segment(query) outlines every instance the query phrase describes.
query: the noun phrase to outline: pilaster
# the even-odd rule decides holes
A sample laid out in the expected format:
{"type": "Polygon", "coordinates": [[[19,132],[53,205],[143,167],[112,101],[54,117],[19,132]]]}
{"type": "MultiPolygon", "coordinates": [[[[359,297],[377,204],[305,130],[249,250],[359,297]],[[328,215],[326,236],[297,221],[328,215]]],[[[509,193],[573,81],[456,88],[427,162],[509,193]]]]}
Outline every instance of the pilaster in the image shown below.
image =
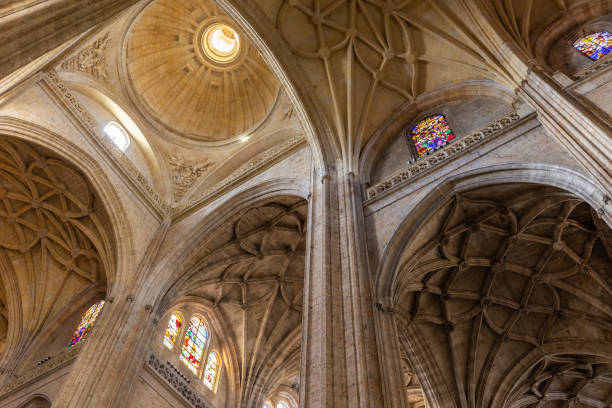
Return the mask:
{"type": "Polygon", "coordinates": [[[302,361],[300,393],[300,407],[336,407],[383,407],[379,362],[375,336],[370,277],[367,268],[362,208],[358,180],[352,173],[344,174],[338,170],[313,181],[310,205],[308,247],[305,281],[305,308],[303,320],[302,361]]]}

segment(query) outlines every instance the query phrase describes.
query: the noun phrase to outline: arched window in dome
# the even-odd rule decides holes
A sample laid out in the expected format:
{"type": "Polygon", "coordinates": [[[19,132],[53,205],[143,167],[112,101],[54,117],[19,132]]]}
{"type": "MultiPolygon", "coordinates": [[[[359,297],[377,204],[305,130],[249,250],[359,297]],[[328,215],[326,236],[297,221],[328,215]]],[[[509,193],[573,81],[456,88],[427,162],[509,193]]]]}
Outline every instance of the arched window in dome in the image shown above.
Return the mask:
{"type": "Polygon", "coordinates": [[[218,373],[220,366],[220,359],[218,355],[214,350],[209,355],[207,361],[204,371],[203,380],[204,383],[209,389],[214,390],[215,384],[217,379],[218,373]]]}
{"type": "Polygon", "coordinates": [[[195,315],[191,318],[190,323],[185,335],[181,353],[180,359],[193,373],[197,375],[201,362],[203,352],[209,337],[208,329],[202,319],[195,315]]]}
{"type": "Polygon", "coordinates": [[[84,340],[91,330],[98,315],[104,305],[105,301],[101,301],[94,304],[86,311],[82,314],[81,320],[77,328],[74,332],[71,340],[68,346],[70,348],[75,345],[84,340]]]}
{"type": "Polygon", "coordinates": [[[164,344],[168,349],[172,349],[174,346],[182,325],[182,319],[178,314],[174,313],[170,318],[165,333],[164,340],[164,344]]]}
{"type": "Polygon", "coordinates": [[[420,157],[455,139],[455,138],[448,124],[444,115],[439,114],[432,116],[421,121],[411,129],[411,138],[415,146],[418,156],[420,157]]]}
{"type": "Polygon", "coordinates": [[[264,403],[263,408],[272,408],[270,404],[268,403],[264,403]]]}
{"type": "Polygon", "coordinates": [[[281,401],[277,403],[276,408],[289,408],[288,404],[286,402],[282,401],[281,401]]]}
{"type": "Polygon", "coordinates": [[[574,43],[574,47],[584,55],[595,61],[609,54],[612,50],[612,35],[606,31],[600,31],[602,32],[593,33],[583,37],[574,43]]]}
{"type": "Polygon", "coordinates": [[[118,123],[114,122],[108,122],[103,129],[105,135],[112,141],[114,145],[122,151],[125,151],[129,145],[130,140],[125,130],[118,123]]]}

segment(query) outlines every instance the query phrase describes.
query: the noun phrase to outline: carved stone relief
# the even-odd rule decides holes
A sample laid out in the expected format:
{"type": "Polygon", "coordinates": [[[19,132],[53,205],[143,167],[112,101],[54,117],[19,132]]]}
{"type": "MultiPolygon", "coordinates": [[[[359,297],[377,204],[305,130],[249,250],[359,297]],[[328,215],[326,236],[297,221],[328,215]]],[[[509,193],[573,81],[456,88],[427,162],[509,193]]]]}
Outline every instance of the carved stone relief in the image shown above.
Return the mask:
{"type": "Polygon", "coordinates": [[[105,53],[110,41],[110,34],[108,31],[104,36],[96,40],[90,45],[81,51],[76,55],[70,58],[61,64],[62,69],[70,71],[78,71],[86,73],[98,79],[108,82],[109,78],[105,53]]]}
{"type": "Polygon", "coordinates": [[[206,173],[210,168],[215,166],[215,163],[207,160],[202,161],[192,160],[185,160],[183,156],[179,154],[170,154],[165,154],[172,171],[172,177],[174,185],[175,201],[180,201],[190,190],[200,177],[206,173]]]}

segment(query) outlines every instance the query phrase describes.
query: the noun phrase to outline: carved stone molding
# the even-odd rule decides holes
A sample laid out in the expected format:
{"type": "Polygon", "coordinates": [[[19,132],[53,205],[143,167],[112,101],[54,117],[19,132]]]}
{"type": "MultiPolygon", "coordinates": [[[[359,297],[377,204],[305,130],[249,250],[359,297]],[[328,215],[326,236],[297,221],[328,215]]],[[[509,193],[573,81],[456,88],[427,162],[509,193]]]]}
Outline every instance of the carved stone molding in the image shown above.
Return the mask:
{"type": "Polygon", "coordinates": [[[76,55],[63,62],[61,68],[68,71],[78,71],[86,73],[105,82],[108,82],[109,78],[106,61],[105,52],[110,41],[110,33],[108,32],[103,36],[96,40],[86,48],[82,50],[76,55]]]}
{"type": "Polygon", "coordinates": [[[192,386],[183,378],[179,375],[174,367],[169,363],[165,363],[152,352],[146,362],[146,366],[159,376],[166,384],[180,395],[191,406],[195,408],[211,408],[211,406],[204,401],[204,397],[194,390],[192,386]]]}
{"type": "Polygon", "coordinates": [[[575,79],[580,80],[584,79],[603,70],[612,65],[612,57],[606,57],[590,65],[586,68],[580,71],[574,75],[575,79]]]}
{"type": "Polygon", "coordinates": [[[241,182],[270,167],[287,156],[296,151],[307,143],[304,134],[299,134],[281,143],[253,158],[241,166],[227,177],[195,198],[191,199],[181,206],[174,209],[173,216],[178,218],[182,217],[201,205],[218,196],[233,186],[241,182]]]}
{"type": "Polygon", "coordinates": [[[48,70],[42,76],[42,82],[46,85],[45,89],[51,91],[51,96],[58,99],[78,121],[104,151],[121,172],[125,175],[127,179],[148,204],[152,206],[156,213],[162,218],[169,214],[170,210],[170,206],[163,200],[143,175],[125,154],[118,149],[102,132],[99,125],[66,86],[54,70],[48,70]]]}
{"type": "Polygon", "coordinates": [[[76,358],[80,350],[80,345],[77,345],[37,366],[33,368],[24,375],[5,385],[0,390],[0,397],[21,388],[29,384],[41,376],[49,373],[65,366],[73,362],[76,358]]]}
{"type": "Polygon", "coordinates": [[[409,166],[399,171],[373,186],[367,190],[367,200],[373,199],[394,188],[405,183],[428,170],[439,166],[451,158],[456,156],[479,144],[483,141],[492,137],[508,127],[520,119],[522,117],[516,112],[512,112],[494,121],[482,129],[469,135],[463,137],[435,151],[433,154],[425,156],[417,160],[409,166]]]}

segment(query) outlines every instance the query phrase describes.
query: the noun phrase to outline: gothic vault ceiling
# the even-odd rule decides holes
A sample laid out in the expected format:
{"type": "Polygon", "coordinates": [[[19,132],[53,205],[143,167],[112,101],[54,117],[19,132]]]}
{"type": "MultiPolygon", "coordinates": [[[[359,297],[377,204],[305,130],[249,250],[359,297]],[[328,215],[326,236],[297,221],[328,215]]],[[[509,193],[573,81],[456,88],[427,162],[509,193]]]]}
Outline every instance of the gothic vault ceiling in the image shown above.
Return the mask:
{"type": "Polygon", "coordinates": [[[307,216],[307,201],[293,197],[279,197],[271,201],[260,204],[239,213],[214,232],[195,250],[178,282],[165,297],[169,300],[184,296],[200,297],[217,309],[229,331],[229,336],[236,346],[239,366],[242,404],[263,400],[268,394],[282,385],[296,386],[299,373],[304,270],[305,258],[305,228],[307,216]]]}
{"type": "Polygon", "coordinates": [[[147,8],[138,18],[129,35],[127,62],[132,87],[151,117],[178,136],[205,142],[224,142],[246,133],[263,120],[272,108],[279,89],[278,82],[255,48],[233,22],[219,8],[213,0],[159,0],[147,8]],[[218,62],[209,56],[206,39],[210,36],[209,29],[217,24],[226,24],[236,32],[228,35],[238,35],[237,55],[234,60],[218,62]]]}
{"type": "Polygon", "coordinates": [[[0,140],[0,335],[6,337],[6,331],[36,333],[53,314],[69,306],[77,294],[96,283],[105,282],[113,269],[111,237],[109,233],[109,220],[90,184],[75,168],[42,149],[22,142],[12,141],[5,137],[0,140]]]}
{"type": "Polygon", "coordinates": [[[609,343],[612,333],[612,262],[605,238],[610,231],[586,203],[556,189],[531,185],[504,185],[458,194],[437,211],[408,245],[396,284],[394,298],[400,330],[413,346],[432,382],[441,378],[458,406],[551,407],[608,407],[612,401],[609,343]],[[523,359],[529,357],[532,362],[523,368],[523,359]]]}

